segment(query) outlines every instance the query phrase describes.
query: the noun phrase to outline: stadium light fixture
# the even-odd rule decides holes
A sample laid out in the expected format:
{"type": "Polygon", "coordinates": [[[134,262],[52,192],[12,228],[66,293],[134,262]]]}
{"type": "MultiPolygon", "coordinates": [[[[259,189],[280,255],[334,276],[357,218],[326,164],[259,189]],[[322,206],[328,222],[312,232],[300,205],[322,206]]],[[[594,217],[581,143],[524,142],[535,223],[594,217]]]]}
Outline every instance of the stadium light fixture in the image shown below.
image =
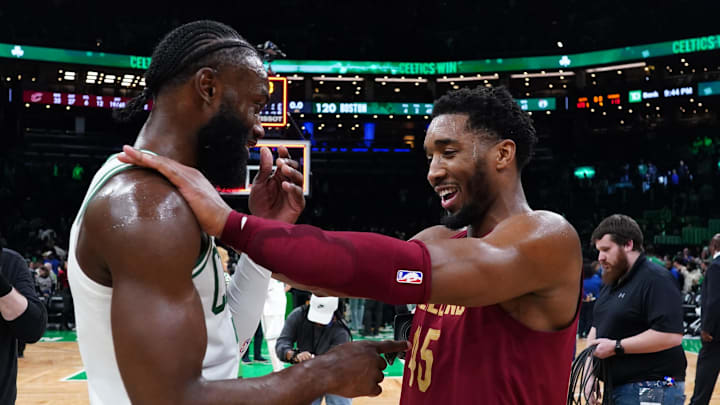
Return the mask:
{"type": "Polygon", "coordinates": [[[637,63],[632,63],[617,65],[606,66],[597,68],[586,69],[587,74],[588,73],[603,72],[607,71],[627,69],[638,68],[642,68],[646,67],[646,62],[635,62],[637,63]]]}

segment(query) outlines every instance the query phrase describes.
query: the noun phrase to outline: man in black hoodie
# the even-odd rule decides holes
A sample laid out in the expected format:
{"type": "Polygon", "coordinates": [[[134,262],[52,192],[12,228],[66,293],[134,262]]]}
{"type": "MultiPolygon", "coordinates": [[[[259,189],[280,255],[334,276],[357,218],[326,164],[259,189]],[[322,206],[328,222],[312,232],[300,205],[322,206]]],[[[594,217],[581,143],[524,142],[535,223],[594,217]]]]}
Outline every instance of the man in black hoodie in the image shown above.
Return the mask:
{"type": "Polygon", "coordinates": [[[0,248],[0,404],[14,404],[17,396],[16,380],[17,376],[17,345],[18,339],[28,343],[33,343],[41,338],[47,325],[47,312],[37,297],[33,281],[27,269],[27,265],[21,255],[14,251],[0,248]]]}

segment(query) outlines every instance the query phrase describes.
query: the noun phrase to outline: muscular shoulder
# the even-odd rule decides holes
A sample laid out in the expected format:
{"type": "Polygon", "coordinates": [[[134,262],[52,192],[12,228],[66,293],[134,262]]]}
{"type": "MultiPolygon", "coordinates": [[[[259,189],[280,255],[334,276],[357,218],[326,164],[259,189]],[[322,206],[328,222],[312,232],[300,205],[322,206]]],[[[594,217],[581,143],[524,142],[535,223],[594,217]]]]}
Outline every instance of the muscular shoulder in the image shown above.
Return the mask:
{"type": "Polygon", "coordinates": [[[534,264],[538,268],[546,268],[554,273],[565,269],[570,273],[577,273],[582,261],[580,240],[575,230],[570,223],[561,216],[555,213],[547,211],[534,211],[514,216],[500,223],[488,237],[492,237],[505,245],[514,245],[527,259],[529,264],[534,264]]]}
{"type": "Polygon", "coordinates": [[[512,235],[516,242],[538,243],[547,244],[554,249],[561,249],[571,246],[575,249],[580,249],[580,242],[577,233],[571,224],[561,216],[555,213],[548,211],[533,211],[511,217],[501,223],[491,232],[506,235],[512,235]]]}
{"type": "Polygon", "coordinates": [[[419,240],[424,242],[432,240],[443,239],[448,239],[454,236],[460,232],[460,231],[450,229],[442,225],[435,225],[437,226],[430,227],[423,230],[411,238],[411,240],[419,240]]]}
{"type": "Polygon", "coordinates": [[[201,230],[190,208],[175,187],[159,174],[145,170],[129,170],[113,177],[99,190],[88,204],[83,221],[83,230],[91,234],[93,239],[100,244],[101,250],[133,254],[149,249],[167,253],[179,254],[189,250],[194,257],[200,250],[201,230]]]}

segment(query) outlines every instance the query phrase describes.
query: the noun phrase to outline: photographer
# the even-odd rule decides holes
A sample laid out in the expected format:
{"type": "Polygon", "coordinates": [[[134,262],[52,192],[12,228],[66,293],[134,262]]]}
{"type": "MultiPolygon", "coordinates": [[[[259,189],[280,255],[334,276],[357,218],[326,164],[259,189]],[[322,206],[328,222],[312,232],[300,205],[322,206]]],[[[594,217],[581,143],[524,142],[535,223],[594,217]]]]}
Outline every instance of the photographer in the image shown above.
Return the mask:
{"type": "MultiPolygon", "coordinates": [[[[286,321],[281,334],[277,340],[276,353],[280,359],[295,364],[303,362],[328,351],[333,347],[351,341],[351,333],[342,318],[343,309],[339,304],[338,297],[319,297],[312,295],[309,303],[296,308],[291,312],[286,321]]],[[[312,402],[312,405],[320,405],[324,396],[327,405],[346,405],[351,403],[352,399],[330,394],[325,394],[312,402]]]]}
{"type": "Polygon", "coordinates": [[[47,314],[45,308],[39,301],[35,291],[34,282],[31,277],[24,259],[17,253],[11,250],[0,248],[0,404],[14,404],[17,392],[16,386],[17,370],[17,343],[18,339],[31,343],[40,339],[45,331],[47,320],[47,314]]]}

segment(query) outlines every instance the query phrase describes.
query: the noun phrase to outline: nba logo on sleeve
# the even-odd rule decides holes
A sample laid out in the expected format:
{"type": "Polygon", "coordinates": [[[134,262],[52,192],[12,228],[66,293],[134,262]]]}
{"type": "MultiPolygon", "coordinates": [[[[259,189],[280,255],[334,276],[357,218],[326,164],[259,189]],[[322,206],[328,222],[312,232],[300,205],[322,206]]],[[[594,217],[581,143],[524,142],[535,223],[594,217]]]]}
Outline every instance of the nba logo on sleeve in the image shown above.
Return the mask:
{"type": "Polygon", "coordinates": [[[398,270],[396,280],[398,283],[411,284],[422,284],[423,278],[423,273],[419,271],[398,270]]]}

